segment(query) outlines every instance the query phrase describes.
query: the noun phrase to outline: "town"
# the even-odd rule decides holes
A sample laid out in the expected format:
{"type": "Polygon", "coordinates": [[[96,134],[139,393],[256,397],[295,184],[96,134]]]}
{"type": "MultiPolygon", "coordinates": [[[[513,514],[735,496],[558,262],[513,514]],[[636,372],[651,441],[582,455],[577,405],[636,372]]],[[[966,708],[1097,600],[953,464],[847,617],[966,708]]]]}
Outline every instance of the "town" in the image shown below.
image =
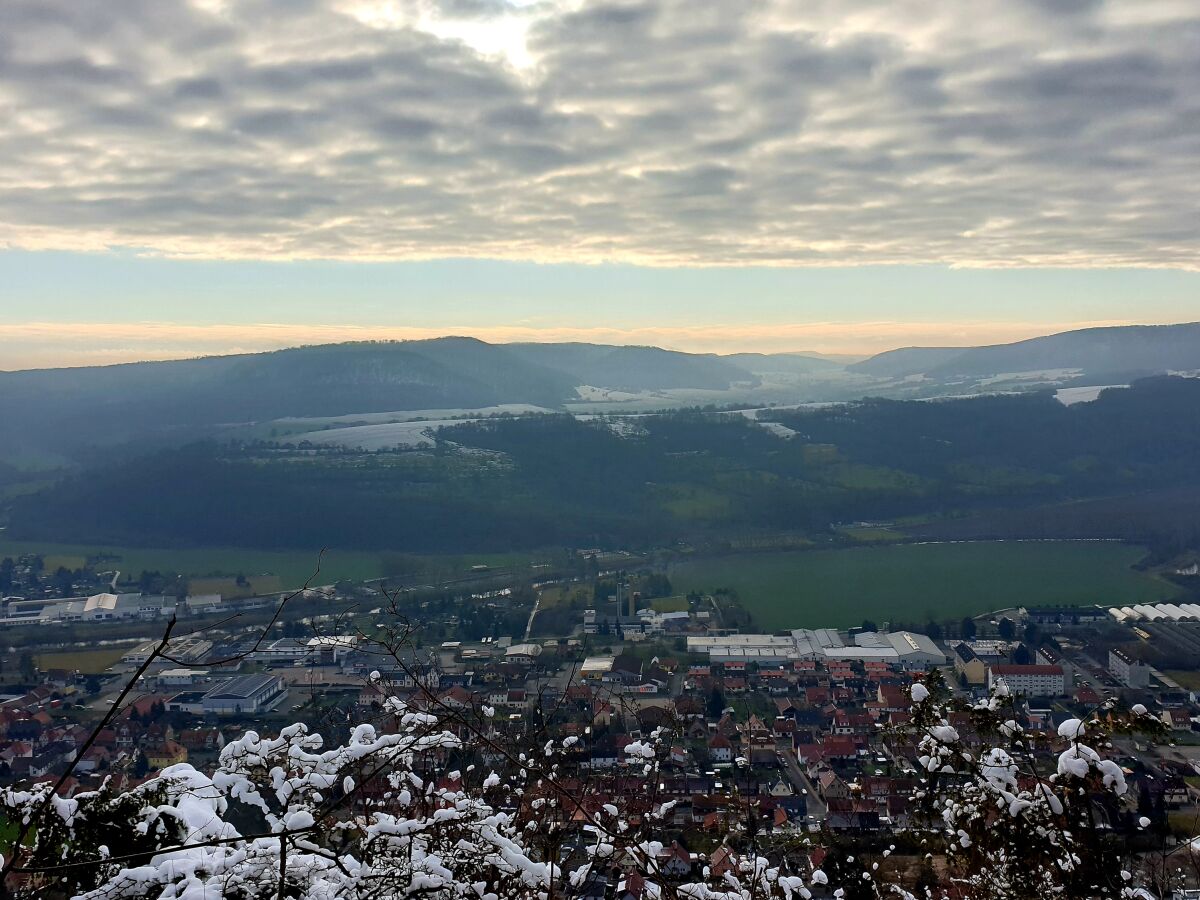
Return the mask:
{"type": "MultiPolygon", "coordinates": [[[[916,779],[909,726],[912,685],[933,673],[963,700],[979,700],[1001,684],[1018,699],[1021,726],[1032,735],[1054,736],[1063,722],[1104,713],[1106,700],[1151,711],[1164,727],[1165,739],[1111,738],[1130,787],[1125,805],[1112,808],[1108,827],[1148,847],[1147,834],[1172,845],[1192,839],[1200,807],[1200,709],[1195,692],[1138,657],[1139,641],[1174,646],[1195,664],[1200,622],[1194,607],[1166,604],[1127,610],[1092,607],[1015,608],[937,627],[933,635],[866,624],[849,630],[801,629],[765,634],[730,626],[729,599],[703,595],[646,599],[642,595],[670,593],[661,574],[594,568],[593,574],[537,582],[532,606],[516,617],[515,633],[469,639],[452,633],[475,607],[520,603],[521,586],[474,585],[435,599],[363,584],[343,584],[261,597],[171,596],[107,590],[81,597],[13,595],[4,599],[2,628],[68,627],[100,649],[103,665],[71,666],[70,659],[95,659],[95,651],[22,652],[19,667],[5,666],[0,722],[0,779],[10,785],[66,779],[59,792],[66,798],[106,782],[130,787],[179,762],[212,769],[225,745],[249,730],[271,732],[298,721],[334,740],[385,713],[390,696],[415,707],[488,715],[486,728],[497,737],[534,726],[554,738],[573,738],[569,769],[588,784],[588,803],[633,802],[648,789],[625,755],[626,747],[659,729],[672,735],[658,794],[672,801],[670,825],[680,839],[668,849],[678,873],[721,865],[722,844],[713,839],[733,817],[756,819],[763,832],[887,839],[912,828],[916,779]],[[541,599],[556,593],[585,601],[562,634],[532,637],[541,599]],[[380,640],[388,622],[405,622],[403,645],[380,640]],[[160,634],[169,615],[184,625],[165,645],[160,634]],[[124,637],[131,626],[145,638],[124,637]]],[[[23,558],[8,568],[37,595],[37,561],[23,558]]],[[[981,743],[964,713],[952,722],[970,745],[981,743]]]]}

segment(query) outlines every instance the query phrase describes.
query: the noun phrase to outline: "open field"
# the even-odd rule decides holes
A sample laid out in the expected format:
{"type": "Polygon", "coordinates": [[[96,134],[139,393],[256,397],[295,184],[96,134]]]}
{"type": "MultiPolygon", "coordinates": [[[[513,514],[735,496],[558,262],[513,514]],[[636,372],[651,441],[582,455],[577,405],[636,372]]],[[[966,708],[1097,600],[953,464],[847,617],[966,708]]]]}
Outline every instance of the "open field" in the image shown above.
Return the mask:
{"type": "MultiPolygon", "coordinates": [[[[318,559],[318,552],[212,548],[160,549],[13,541],[0,538],[0,557],[39,554],[60,559],[102,556],[111,558],[99,565],[100,570],[115,569],[135,577],[144,570],[175,573],[200,579],[243,574],[257,587],[265,591],[286,590],[302,586],[314,573],[318,559]],[[268,574],[278,579],[254,578],[268,574]]],[[[395,567],[397,554],[329,549],[323,555],[320,572],[313,581],[317,586],[343,580],[368,580],[382,577],[395,567]]],[[[527,565],[537,556],[530,554],[476,554],[456,556],[426,556],[404,555],[405,566],[411,563],[423,579],[433,580],[467,574],[477,564],[499,567],[527,565]]],[[[196,581],[191,589],[195,592],[204,592],[205,583],[196,581]]]]}
{"type": "MultiPolygon", "coordinates": [[[[220,548],[202,549],[166,549],[90,546],[0,540],[0,557],[36,553],[58,557],[66,556],[79,557],[102,555],[115,558],[101,565],[103,569],[113,568],[135,576],[143,570],[167,572],[197,576],[240,574],[248,576],[270,573],[279,576],[284,588],[298,586],[314,574],[319,553],[299,551],[264,551],[220,548]]],[[[322,584],[341,579],[368,579],[382,576],[382,559],[380,554],[330,550],[325,553],[316,582],[322,584]]]]}
{"type": "Polygon", "coordinates": [[[849,526],[838,529],[839,534],[858,542],[866,543],[889,542],[902,540],[906,537],[901,531],[884,526],[849,526]]]}
{"type": "Polygon", "coordinates": [[[115,647],[105,647],[92,650],[86,650],[39,654],[35,658],[37,666],[42,669],[65,669],[71,671],[77,670],[86,674],[98,674],[105,671],[133,647],[137,646],[137,642],[132,642],[123,646],[115,647]]]}
{"type": "Polygon", "coordinates": [[[688,597],[681,595],[669,597],[657,598],[650,601],[650,605],[652,609],[658,612],[681,612],[689,610],[688,597]]]}
{"type": "Polygon", "coordinates": [[[994,542],[877,546],[834,550],[751,553],[683,561],[670,567],[669,576],[676,591],[710,591],[724,587],[736,589],[743,605],[762,628],[771,630],[804,627],[847,627],[867,619],[915,624],[931,619],[944,620],[1017,605],[1130,604],[1165,600],[1179,593],[1175,585],[1129,568],[1143,556],[1141,548],[1113,542],[1063,541],[1059,542],[994,542]]]}
{"type": "Polygon", "coordinates": [[[238,584],[237,576],[220,576],[194,577],[189,580],[188,587],[189,593],[195,595],[218,594],[226,598],[235,598],[259,596],[284,590],[283,583],[278,575],[256,575],[243,580],[245,584],[238,584]]]}
{"type": "Polygon", "coordinates": [[[539,608],[543,610],[554,608],[563,603],[566,599],[566,590],[560,586],[556,586],[543,589],[539,592],[539,608]]]}
{"type": "Polygon", "coordinates": [[[72,571],[84,568],[86,566],[87,560],[84,555],[76,554],[49,554],[44,556],[43,562],[46,572],[54,572],[61,568],[65,568],[72,571]]]}
{"type": "Polygon", "coordinates": [[[1193,691],[1200,690],[1200,670],[1182,670],[1172,669],[1163,671],[1163,674],[1172,679],[1185,689],[1193,691]]]}

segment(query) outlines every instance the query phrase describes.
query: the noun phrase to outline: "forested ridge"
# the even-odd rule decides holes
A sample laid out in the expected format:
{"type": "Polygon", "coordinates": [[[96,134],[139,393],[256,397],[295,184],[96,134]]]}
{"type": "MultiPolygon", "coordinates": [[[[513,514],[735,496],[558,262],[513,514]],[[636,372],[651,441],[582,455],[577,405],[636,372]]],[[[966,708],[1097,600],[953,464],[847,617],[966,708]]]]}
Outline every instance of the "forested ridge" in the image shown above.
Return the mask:
{"type": "MultiPolygon", "coordinates": [[[[404,547],[416,551],[521,549],[552,544],[648,546],[780,530],[826,535],[834,524],[862,520],[957,521],[980,515],[1006,515],[1005,533],[1019,534],[1023,509],[1105,498],[1110,536],[1122,536],[1122,505],[1153,491],[1179,491],[1200,484],[1200,380],[1160,377],[1066,408],[1048,392],[936,402],[873,400],[813,410],[769,410],[760,414],[796,433],[785,439],[744,416],[697,411],[584,421],[565,414],[504,417],[441,428],[434,449],[376,452],[286,447],[269,444],[204,442],[79,471],[49,489],[12,500],[8,511],[10,536],[35,539],[192,545],[404,547]]],[[[1158,531],[1178,533],[1194,530],[1189,507],[1168,508],[1158,531]]],[[[1156,533],[1138,513],[1136,538],[1145,541],[1156,533]]]]}

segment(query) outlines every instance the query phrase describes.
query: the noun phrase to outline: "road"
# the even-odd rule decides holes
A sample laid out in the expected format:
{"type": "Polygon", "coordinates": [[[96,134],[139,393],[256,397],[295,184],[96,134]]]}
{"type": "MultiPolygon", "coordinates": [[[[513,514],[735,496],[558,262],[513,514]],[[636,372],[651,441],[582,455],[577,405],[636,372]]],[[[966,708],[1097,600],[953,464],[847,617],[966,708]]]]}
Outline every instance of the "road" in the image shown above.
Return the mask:
{"type": "Polygon", "coordinates": [[[828,812],[828,807],[821,799],[815,787],[808,779],[798,763],[794,751],[790,750],[780,751],[784,762],[784,768],[794,789],[800,792],[806,792],[807,814],[812,817],[814,821],[820,822],[824,820],[828,812]]]}
{"type": "Polygon", "coordinates": [[[533,624],[540,607],[541,594],[538,592],[535,602],[528,619],[524,635],[524,639],[527,643],[530,639],[533,624]]]}
{"type": "Polygon", "coordinates": [[[1078,682],[1091,688],[1101,695],[1110,694],[1120,689],[1120,685],[1105,669],[1098,661],[1085,652],[1079,651],[1072,657],[1068,657],[1075,667],[1075,672],[1079,677],[1078,682]]]}

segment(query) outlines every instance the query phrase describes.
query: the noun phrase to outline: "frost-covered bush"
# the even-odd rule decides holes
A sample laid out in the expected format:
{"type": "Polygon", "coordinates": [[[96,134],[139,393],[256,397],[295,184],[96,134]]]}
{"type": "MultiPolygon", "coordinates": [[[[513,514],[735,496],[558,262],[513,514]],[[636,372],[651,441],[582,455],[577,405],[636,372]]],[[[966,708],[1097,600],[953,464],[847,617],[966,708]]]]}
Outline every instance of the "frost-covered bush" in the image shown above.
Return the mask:
{"type": "MultiPolygon", "coordinates": [[[[1089,897],[1138,897],[1144,894],[1132,884],[1128,856],[1115,836],[1118,824],[1130,815],[1126,805],[1127,785],[1123,769],[1106,755],[1110,727],[1097,716],[1090,722],[1069,718],[1057,729],[1057,740],[1048,741],[1022,727],[1017,705],[1002,681],[986,700],[956,711],[946,700],[941,677],[934,672],[914,695],[912,726],[917,736],[917,763],[922,782],[917,796],[932,825],[938,828],[955,888],[967,897],[982,898],[1089,897]],[[964,740],[951,718],[969,727],[976,739],[972,745],[964,740]]],[[[1142,708],[1133,709],[1124,721],[1112,719],[1119,727],[1160,733],[1164,725],[1142,708]]],[[[1108,720],[1116,704],[1109,700],[1102,708],[1108,720]]]]}

